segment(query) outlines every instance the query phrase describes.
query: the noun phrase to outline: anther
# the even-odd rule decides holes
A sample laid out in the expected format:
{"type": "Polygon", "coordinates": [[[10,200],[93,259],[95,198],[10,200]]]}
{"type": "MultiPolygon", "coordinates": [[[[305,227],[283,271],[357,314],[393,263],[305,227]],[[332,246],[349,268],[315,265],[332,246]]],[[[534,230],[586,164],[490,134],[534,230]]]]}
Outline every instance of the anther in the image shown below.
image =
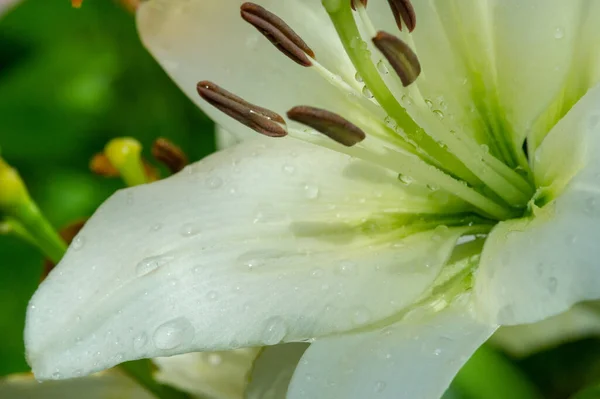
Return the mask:
{"type": "Polygon", "coordinates": [[[402,31],[402,21],[407,27],[410,33],[415,29],[416,23],[416,16],[415,12],[410,0],[388,0],[388,2],[392,11],[398,27],[402,31]]]}
{"type": "Polygon", "coordinates": [[[337,142],[348,147],[352,146],[364,140],[366,136],[364,132],[358,127],[342,117],[334,113],[322,109],[305,106],[298,106],[288,110],[287,115],[290,119],[308,126],[316,130],[337,142]]]}
{"type": "Polygon", "coordinates": [[[368,0],[350,0],[352,9],[355,10],[356,10],[356,4],[362,4],[362,6],[366,8],[367,6],[368,0]]]}
{"type": "Polygon", "coordinates": [[[261,134],[272,137],[282,137],[287,135],[287,131],[285,127],[285,120],[278,114],[270,110],[254,105],[231,93],[211,82],[207,81],[202,81],[197,84],[197,91],[202,98],[215,107],[226,114],[261,134]]]}
{"type": "Polygon", "coordinates": [[[250,2],[246,2],[241,7],[241,15],[243,19],[252,25],[268,39],[274,46],[291,59],[302,66],[308,67],[312,65],[311,58],[315,58],[314,52],[300,37],[295,31],[291,28],[280,18],[258,5],[250,2]]]}
{"type": "Polygon", "coordinates": [[[155,159],[167,167],[172,173],[176,173],[182,170],[188,163],[188,159],[185,153],[177,145],[166,139],[161,137],[154,141],[152,148],[152,154],[155,159]]]}
{"type": "Polygon", "coordinates": [[[391,65],[401,79],[402,83],[405,87],[413,83],[418,77],[421,71],[421,67],[418,59],[416,55],[408,45],[398,38],[385,32],[379,31],[373,41],[374,44],[382,53],[391,65]]]}

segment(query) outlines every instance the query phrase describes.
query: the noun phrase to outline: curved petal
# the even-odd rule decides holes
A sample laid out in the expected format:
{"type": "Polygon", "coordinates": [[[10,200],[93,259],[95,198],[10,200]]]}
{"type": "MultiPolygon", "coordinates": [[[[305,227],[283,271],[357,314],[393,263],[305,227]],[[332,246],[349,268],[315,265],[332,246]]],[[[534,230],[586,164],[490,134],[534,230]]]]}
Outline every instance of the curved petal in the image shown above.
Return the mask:
{"type": "Polygon", "coordinates": [[[534,322],[567,310],[574,304],[580,301],[600,298],[600,270],[597,263],[600,258],[600,248],[597,241],[600,231],[600,159],[597,155],[600,150],[600,85],[588,92],[550,133],[535,155],[536,181],[552,185],[546,195],[548,200],[556,199],[537,211],[533,218],[502,222],[494,228],[485,244],[475,285],[476,298],[483,317],[501,324],[517,324],[534,322]]]}
{"type": "Polygon", "coordinates": [[[582,305],[574,307],[568,311],[536,323],[504,327],[499,329],[490,340],[513,356],[524,357],[531,355],[537,352],[581,339],[600,336],[600,319],[596,309],[582,305]]]}
{"type": "Polygon", "coordinates": [[[82,378],[78,378],[61,381],[48,381],[41,384],[30,375],[14,375],[0,379],[0,397],[4,399],[79,399],[83,398],[90,399],[154,399],[155,397],[149,393],[131,379],[122,373],[113,370],[82,378]]]}
{"type": "Polygon", "coordinates": [[[403,399],[432,399],[441,397],[458,371],[473,353],[497,328],[475,321],[464,306],[456,304],[416,324],[400,322],[381,330],[318,340],[306,351],[292,379],[287,399],[323,399],[338,398],[353,399],[376,398],[403,399]]]}
{"type": "MultiPolygon", "coordinates": [[[[346,93],[339,92],[312,68],[300,67],[281,53],[253,27],[240,18],[240,6],[243,0],[151,0],[140,5],[137,18],[140,34],[145,45],[184,92],[218,123],[232,131],[249,130],[205,103],[196,92],[196,83],[203,80],[213,81],[246,100],[284,115],[287,110],[297,105],[310,105],[338,112],[347,101],[346,93]]],[[[273,12],[287,22],[307,43],[315,52],[317,60],[339,75],[347,79],[354,79],[355,72],[320,1],[274,0],[255,1],[273,12]]]]}
{"type": "Polygon", "coordinates": [[[256,360],[250,375],[250,381],[246,390],[245,399],[282,399],[286,398],[289,384],[295,370],[301,358],[309,346],[309,343],[289,343],[287,344],[277,345],[266,347],[262,350],[256,360]]]}
{"type": "Polygon", "coordinates": [[[181,391],[190,393],[200,397],[209,397],[215,399],[243,399],[246,383],[259,349],[248,349],[214,352],[198,352],[169,357],[156,358],[152,361],[158,366],[158,370],[154,375],[155,379],[160,383],[173,386],[181,391]]]}
{"type": "Polygon", "coordinates": [[[400,238],[407,212],[430,212],[451,207],[448,197],[431,196],[432,191],[415,183],[408,186],[401,184],[394,173],[335,152],[290,139],[247,142],[214,155],[165,180],[118,192],[99,208],[74,241],[63,260],[40,286],[30,303],[25,334],[29,360],[38,379],[48,378],[58,369],[66,378],[78,371],[89,373],[133,358],[166,356],[192,351],[205,351],[255,346],[304,339],[345,330],[387,317],[408,305],[432,283],[449,256],[458,237],[464,232],[462,228],[436,229],[400,238]]]}

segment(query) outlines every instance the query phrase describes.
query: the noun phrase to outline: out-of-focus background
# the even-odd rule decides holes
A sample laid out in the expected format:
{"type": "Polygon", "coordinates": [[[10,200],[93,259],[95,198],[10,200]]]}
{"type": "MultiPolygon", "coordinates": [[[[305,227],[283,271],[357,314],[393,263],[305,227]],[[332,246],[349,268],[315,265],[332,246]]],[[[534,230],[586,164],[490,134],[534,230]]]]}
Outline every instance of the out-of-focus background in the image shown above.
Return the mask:
{"type": "MultiPolygon", "coordinates": [[[[175,86],[142,47],[136,33],[132,14],[114,0],[87,0],[81,9],[73,9],[68,0],[27,0],[0,19],[0,154],[19,171],[28,184],[31,193],[53,225],[58,228],[90,215],[99,204],[123,184],[119,180],[103,178],[92,174],[88,167],[91,157],[102,150],[107,141],[114,137],[133,136],[143,143],[148,159],[150,144],[159,136],[166,137],[182,147],[192,160],[197,160],[214,151],[215,143],[212,124],[175,86]]],[[[27,371],[22,336],[26,303],[39,283],[42,267],[42,256],[30,246],[13,238],[0,236],[0,377],[11,373],[27,371]]],[[[540,390],[546,398],[557,399],[568,398],[584,387],[600,383],[600,339],[592,337],[561,345],[518,359],[498,350],[492,353],[540,390]]],[[[503,371],[486,363],[487,352],[481,354],[472,365],[470,379],[474,373],[482,385],[498,383],[497,374],[503,371]]],[[[479,398],[456,387],[446,395],[450,398],[479,398]]],[[[510,398],[510,387],[498,386],[497,395],[483,397],[493,399],[510,398]]],[[[598,391],[584,397],[591,399],[600,397],[598,391]]]]}

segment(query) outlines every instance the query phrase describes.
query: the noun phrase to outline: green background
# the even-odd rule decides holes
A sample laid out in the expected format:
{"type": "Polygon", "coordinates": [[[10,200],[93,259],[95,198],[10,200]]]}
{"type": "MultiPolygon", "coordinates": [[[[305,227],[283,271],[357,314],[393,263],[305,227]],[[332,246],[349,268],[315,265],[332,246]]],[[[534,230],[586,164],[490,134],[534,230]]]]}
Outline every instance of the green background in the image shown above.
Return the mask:
{"type": "MultiPolygon", "coordinates": [[[[0,148],[3,157],[20,171],[34,197],[53,225],[58,228],[90,215],[101,202],[122,185],[119,180],[102,178],[89,172],[88,164],[91,157],[102,150],[107,141],[114,137],[133,136],[144,144],[146,158],[152,141],[159,136],[167,137],[182,147],[193,161],[214,151],[213,125],[173,84],[142,47],[136,34],[133,16],[111,0],[87,0],[80,10],[72,9],[68,0],[29,0],[0,20],[0,148]]],[[[513,360],[488,348],[483,349],[463,372],[452,390],[447,394],[448,398],[518,399],[510,391],[518,380],[535,384],[547,399],[569,398],[577,391],[600,380],[600,340],[591,338],[546,351],[521,360],[513,360]]],[[[29,370],[25,362],[22,335],[26,304],[40,280],[42,257],[29,246],[13,238],[0,236],[0,376],[29,370]]],[[[581,394],[581,399],[600,398],[600,388],[581,394]]]]}

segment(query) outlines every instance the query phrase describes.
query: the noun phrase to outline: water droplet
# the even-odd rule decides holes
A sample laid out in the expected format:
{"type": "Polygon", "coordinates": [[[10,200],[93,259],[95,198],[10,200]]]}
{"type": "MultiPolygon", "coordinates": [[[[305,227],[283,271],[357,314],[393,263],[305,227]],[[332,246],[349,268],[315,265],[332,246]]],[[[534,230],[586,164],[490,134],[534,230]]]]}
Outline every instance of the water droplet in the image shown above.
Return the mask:
{"type": "Polygon", "coordinates": [[[358,71],[355,75],[355,80],[360,83],[363,83],[363,79],[359,72],[358,71]]]}
{"type": "Polygon", "coordinates": [[[209,178],[208,178],[206,182],[207,187],[211,189],[216,189],[222,186],[223,184],[223,180],[219,177],[214,176],[209,178]]]}
{"type": "Polygon", "coordinates": [[[398,180],[405,185],[411,185],[414,180],[413,178],[407,175],[401,174],[398,175],[398,180]]]}
{"type": "Polygon", "coordinates": [[[265,325],[263,340],[264,345],[274,345],[280,343],[284,338],[287,333],[287,328],[284,321],[281,317],[276,316],[268,319],[265,325]]]}
{"type": "Polygon", "coordinates": [[[304,186],[304,190],[306,198],[311,199],[315,199],[318,197],[319,193],[319,188],[314,185],[308,184],[304,186]]]}
{"type": "Polygon", "coordinates": [[[58,380],[62,378],[61,372],[57,371],[53,373],[51,377],[54,380],[58,380]]]}
{"type": "Polygon", "coordinates": [[[197,225],[190,223],[188,223],[181,226],[180,230],[180,234],[185,237],[190,237],[196,235],[200,233],[200,229],[197,225]]]}
{"type": "Polygon", "coordinates": [[[383,60],[380,60],[377,64],[377,68],[379,72],[383,74],[387,74],[389,73],[388,69],[383,60]]]}
{"type": "Polygon", "coordinates": [[[480,147],[482,151],[483,152],[487,154],[488,152],[489,154],[489,146],[485,144],[482,144],[480,147]]]}
{"type": "Polygon", "coordinates": [[[549,292],[552,294],[556,293],[558,285],[558,279],[555,277],[550,277],[547,282],[547,287],[549,292]]]}
{"type": "Polygon", "coordinates": [[[362,92],[363,96],[370,99],[371,98],[373,98],[373,94],[367,86],[365,85],[362,90],[362,92]]]}
{"type": "Polygon", "coordinates": [[[286,163],[283,167],[283,171],[287,174],[289,175],[293,175],[295,172],[295,167],[291,165],[287,164],[286,163]]]}
{"type": "Polygon", "coordinates": [[[213,301],[217,299],[218,297],[218,293],[215,291],[209,291],[207,294],[207,299],[211,301],[213,301]]]}
{"type": "Polygon", "coordinates": [[[377,381],[374,386],[374,392],[377,393],[382,393],[386,388],[387,384],[383,381],[377,381]]]}
{"type": "Polygon", "coordinates": [[[424,100],[424,101],[427,106],[431,109],[433,106],[433,104],[431,100],[427,99],[424,100]]]}
{"type": "Polygon", "coordinates": [[[436,348],[433,352],[434,356],[438,356],[442,353],[442,349],[438,348],[436,348]]]}
{"type": "Polygon", "coordinates": [[[344,275],[348,275],[354,273],[356,265],[354,262],[348,260],[345,260],[341,261],[338,267],[339,272],[344,275]]]}
{"type": "Polygon", "coordinates": [[[360,307],[354,311],[353,318],[353,322],[357,325],[363,325],[369,322],[371,318],[371,314],[369,310],[368,309],[364,307],[360,307]]]}
{"type": "Polygon", "coordinates": [[[150,257],[144,259],[137,264],[136,269],[136,273],[138,277],[146,275],[167,264],[171,259],[170,257],[160,256],[156,256],[150,257]]]}
{"type": "Polygon", "coordinates": [[[407,106],[413,105],[412,104],[412,100],[410,96],[406,95],[402,95],[401,100],[401,102],[407,106]]]}
{"type": "Polygon", "coordinates": [[[163,224],[161,223],[157,223],[155,224],[151,227],[151,231],[154,231],[155,232],[160,230],[163,226],[163,224]]]}
{"type": "Polygon", "coordinates": [[[223,360],[222,356],[220,354],[214,353],[209,353],[208,356],[207,360],[208,362],[211,366],[217,366],[221,364],[222,364],[223,360]]]}
{"type": "Polygon", "coordinates": [[[80,236],[79,235],[72,241],[71,246],[71,248],[76,251],[77,251],[81,250],[84,246],[86,241],[85,238],[86,237],[80,236]]]}
{"type": "Polygon", "coordinates": [[[157,328],[153,336],[154,345],[159,349],[168,350],[187,344],[192,341],[195,331],[189,320],[184,317],[179,317],[163,324],[157,328]]]}
{"type": "Polygon", "coordinates": [[[319,278],[323,276],[323,270],[319,268],[317,268],[311,271],[311,276],[315,278],[319,278]]]}
{"type": "Polygon", "coordinates": [[[554,32],[554,35],[555,39],[560,39],[564,38],[565,34],[564,28],[560,27],[557,27],[554,32]]]}
{"type": "Polygon", "coordinates": [[[444,113],[440,110],[434,110],[433,112],[439,119],[443,119],[444,117],[444,113]]]}

